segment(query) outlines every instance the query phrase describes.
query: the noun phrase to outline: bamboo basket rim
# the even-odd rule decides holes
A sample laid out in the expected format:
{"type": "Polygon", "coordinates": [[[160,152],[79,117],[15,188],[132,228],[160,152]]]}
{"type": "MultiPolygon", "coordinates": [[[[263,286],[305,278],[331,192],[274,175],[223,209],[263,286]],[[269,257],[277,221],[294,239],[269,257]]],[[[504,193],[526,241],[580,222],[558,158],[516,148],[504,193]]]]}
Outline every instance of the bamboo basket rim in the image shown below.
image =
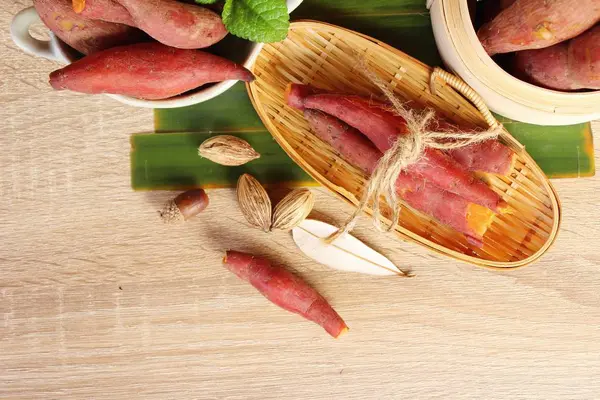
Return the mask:
{"type": "MultiPolygon", "coordinates": [[[[561,204],[554,187],[536,163],[526,151],[524,146],[519,143],[503,126],[501,137],[509,147],[530,164],[535,167],[535,171],[551,202],[553,218],[550,235],[542,246],[534,253],[527,257],[517,261],[497,261],[480,258],[461,253],[434,242],[400,225],[395,229],[395,234],[404,240],[408,240],[418,244],[431,251],[464,262],[479,266],[497,270],[503,270],[519,268],[530,264],[538,260],[555,243],[562,219],[561,204]]],[[[258,104],[257,96],[254,91],[255,82],[246,83],[246,88],[250,99],[260,118],[276,141],[292,159],[295,162],[320,184],[328,189],[336,197],[355,207],[357,206],[352,199],[343,193],[350,194],[347,190],[332,183],[308,163],[304,159],[290,144],[285,138],[278,134],[278,130],[258,104]]],[[[290,24],[290,31],[302,28],[323,28],[357,36],[389,51],[400,58],[407,58],[421,67],[431,71],[432,77],[439,76],[439,73],[433,74],[435,70],[418,60],[387,44],[364,34],[328,23],[311,20],[299,20],[290,24]]],[[[476,92],[460,79],[454,75],[442,70],[444,74],[451,76],[470,90],[480,99],[476,92]]],[[[467,98],[468,103],[485,119],[483,113],[467,98]]],[[[466,98],[463,94],[447,83],[448,89],[466,98]]],[[[370,208],[365,214],[371,216],[370,208]]],[[[481,101],[486,110],[488,107],[481,101]]],[[[268,45],[260,51],[264,52],[268,45]]],[[[255,65],[250,69],[254,71],[255,65]]],[[[494,122],[499,123],[494,117],[494,122]]]]}
{"type": "Polygon", "coordinates": [[[450,39],[455,45],[456,52],[463,62],[469,73],[473,75],[489,88],[495,92],[507,98],[538,111],[557,113],[568,115],[586,115],[599,113],[600,103],[600,90],[593,90],[585,92],[566,92],[545,88],[520,80],[502,69],[485,51],[480,44],[473,26],[468,8],[468,0],[437,0],[441,2],[442,14],[446,23],[446,31],[450,39]]]}

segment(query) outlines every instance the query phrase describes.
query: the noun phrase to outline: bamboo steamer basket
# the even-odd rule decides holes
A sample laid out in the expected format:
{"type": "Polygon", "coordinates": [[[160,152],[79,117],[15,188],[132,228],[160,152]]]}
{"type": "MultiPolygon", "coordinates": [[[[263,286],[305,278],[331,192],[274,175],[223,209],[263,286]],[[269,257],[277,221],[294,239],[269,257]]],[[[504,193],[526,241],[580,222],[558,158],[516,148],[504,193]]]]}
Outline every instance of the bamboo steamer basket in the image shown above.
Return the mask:
{"type": "Polygon", "coordinates": [[[480,94],[488,106],[495,112],[515,120],[540,125],[568,125],[600,119],[600,91],[576,92],[570,93],[547,89],[519,80],[505,71],[488,55],[479,41],[472,22],[468,3],[475,0],[428,0],[427,5],[430,10],[433,31],[439,52],[445,64],[480,94]]]}
{"type": "MultiPolygon", "coordinates": [[[[344,160],[338,153],[312,133],[301,112],[285,105],[284,92],[288,82],[310,84],[327,89],[372,95],[379,90],[356,69],[357,59],[355,55],[360,54],[366,66],[381,78],[397,96],[418,105],[433,107],[441,114],[458,123],[469,123],[484,127],[499,124],[477,94],[458,78],[440,69],[433,69],[400,51],[367,36],[339,27],[315,21],[300,21],[291,24],[287,40],[264,46],[252,70],[257,80],[247,85],[250,98],[258,114],[269,131],[290,157],[319,183],[349,204],[357,206],[368,178],[359,170],[344,160]]],[[[395,232],[399,237],[455,259],[491,268],[513,268],[526,265],[536,260],[545,253],[555,240],[561,220],[560,204],[552,185],[524,148],[504,129],[501,138],[517,155],[514,167],[508,176],[480,175],[510,205],[511,213],[496,216],[484,238],[483,248],[471,246],[462,235],[404,204],[395,232]]],[[[390,210],[382,200],[383,214],[381,221],[389,223],[390,210]]]]}

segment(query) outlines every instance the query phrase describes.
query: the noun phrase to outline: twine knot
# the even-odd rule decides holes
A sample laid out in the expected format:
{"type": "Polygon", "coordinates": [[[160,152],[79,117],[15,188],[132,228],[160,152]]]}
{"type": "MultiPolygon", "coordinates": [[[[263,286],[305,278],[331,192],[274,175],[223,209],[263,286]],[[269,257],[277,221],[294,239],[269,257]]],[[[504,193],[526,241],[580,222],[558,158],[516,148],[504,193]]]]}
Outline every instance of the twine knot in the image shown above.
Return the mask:
{"type": "Polygon", "coordinates": [[[407,134],[400,135],[392,147],[384,154],[370,178],[361,200],[355,211],[347,222],[326,240],[329,244],[342,235],[349,233],[354,227],[360,215],[367,209],[368,205],[372,202],[374,226],[381,232],[388,232],[395,229],[399,219],[401,210],[401,202],[396,187],[396,182],[400,175],[410,166],[419,162],[423,157],[427,149],[448,150],[461,148],[492,139],[496,139],[503,129],[500,124],[485,131],[461,132],[438,132],[429,128],[435,125],[436,112],[432,109],[424,110],[409,109],[404,104],[387,86],[383,81],[364,65],[364,60],[358,63],[358,70],[383,93],[391,105],[391,111],[405,120],[407,134]],[[392,223],[384,227],[380,220],[381,213],[380,206],[380,200],[383,195],[393,210],[392,223]]]}

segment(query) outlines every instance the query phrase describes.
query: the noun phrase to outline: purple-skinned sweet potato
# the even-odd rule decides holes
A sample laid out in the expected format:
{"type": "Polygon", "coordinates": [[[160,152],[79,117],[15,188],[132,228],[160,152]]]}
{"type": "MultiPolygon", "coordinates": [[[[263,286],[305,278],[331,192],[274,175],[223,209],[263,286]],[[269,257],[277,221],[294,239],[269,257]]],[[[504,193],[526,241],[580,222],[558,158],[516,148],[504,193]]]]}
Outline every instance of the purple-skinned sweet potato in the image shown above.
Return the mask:
{"type": "Polygon", "coordinates": [[[519,52],[515,55],[515,71],[518,76],[523,76],[532,83],[551,89],[568,91],[582,89],[600,89],[600,24],[585,33],[571,40],[544,49],[519,52]]]}
{"type": "Polygon", "coordinates": [[[176,49],[154,42],[113,48],[88,56],[50,74],[50,85],[57,90],[70,90],[89,94],[108,93],[125,95],[149,100],[169,98],[201,86],[207,83],[234,80],[252,81],[254,78],[251,72],[241,66],[221,57],[197,50],[176,49]]]}
{"type": "Polygon", "coordinates": [[[92,19],[96,19],[111,22],[125,24],[131,26],[136,26],[134,21],[127,9],[114,0],[72,0],[72,6],[74,11],[82,16],[92,19]]]}
{"type": "MultiPolygon", "coordinates": [[[[417,175],[409,175],[403,171],[396,181],[396,189],[399,196],[411,207],[433,217],[440,222],[465,235],[472,244],[480,246],[484,235],[493,219],[493,212],[481,206],[468,201],[457,195],[439,188],[417,175]]],[[[369,175],[373,173],[380,159],[383,155],[373,144],[373,143],[358,131],[336,118],[316,110],[306,109],[304,115],[314,133],[340,153],[345,160],[369,175]]]]}
{"type": "Polygon", "coordinates": [[[478,32],[478,37],[486,51],[490,55],[533,49],[546,48],[579,35],[600,21],[600,0],[516,0],[513,4],[502,11],[491,21],[480,28],[478,32]]]}
{"type": "MultiPolygon", "coordinates": [[[[456,160],[463,167],[470,171],[492,173],[502,175],[508,174],[513,165],[514,153],[506,146],[496,140],[489,140],[484,142],[448,151],[452,158],[456,160]]],[[[304,110],[304,102],[307,97],[314,94],[331,93],[323,89],[308,85],[294,84],[289,84],[286,89],[285,96],[286,103],[292,107],[300,110],[304,110]]],[[[443,119],[436,119],[429,128],[435,130],[451,132],[456,131],[457,127],[449,123],[443,119]]],[[[372,99],[370,103],[375,104],[372,99]]]]}
{"type": "Polygon", "coordinates": [[[169,46],[184,49],[196,49],[208,47],[222,40],[228,33],[219,15],[209,9],[196,5],[183,3],[173,0],[115,0],[129,12],[136,26],[158,41],[169,46]]]}
{"type": "Polygon", "coordinates": [[[77,14],[72,10],[71,0],[34,0],[33,4],[41,19],[47,27],[63,41],[76,50],[84,54],[89,54],[109,48],[117,46],[139,42],[145,40],[145,36],[141,31],[125,25],[90,19],[77,14]]]}
{"type": "Polygon", "coordinates": [[[225,267],[241,279],[251,284],[265,297],[274,304],[288,311],[299,315],[321,326],[334,338],[338,338],[349,330],[347,325],[335,310],[329,304],[325,298],[303,280],[282,267],[272,265],[267,259],[250,254],[229,250],[223,260],[225,267]]]}
{"type": "MultiPolygon", "coordinates": [[[[381,152],[386,152],[392,147],[399,136],[408,133],[405,120],[391,112],[385,104],[359,96],[326,93],[308,96],[303,103],[305,108],[316,109],[336,117],[358,130],[370,139],[381,152]]],[[[488,208],[498,213],[504,205],[499,196],[484,183],[473,176],[448,155],[439,150],[427,148],[421,160],[407,168],[409,175],[417,174],[442,189],[459,195],[472,202],[488,208]]]]}

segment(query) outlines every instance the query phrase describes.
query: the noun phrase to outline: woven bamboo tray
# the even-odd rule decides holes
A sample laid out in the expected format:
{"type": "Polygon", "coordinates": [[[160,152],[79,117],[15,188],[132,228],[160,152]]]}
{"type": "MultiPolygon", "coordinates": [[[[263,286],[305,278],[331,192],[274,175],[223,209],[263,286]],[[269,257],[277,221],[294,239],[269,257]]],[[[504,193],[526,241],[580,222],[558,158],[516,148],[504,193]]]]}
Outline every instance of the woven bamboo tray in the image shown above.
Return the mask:
{"type": "MultiPolygon", "coordinates": [[[[358,204],[367,178],[362,172],[348,163],[333,149],[314,135],[300,112],[285,105],[284,92],[288,82],[310,84],[327,89],[367,95],[379,94],[377,87],[355,69],[358,59],[389,85],[396,95],[418,106],[433,107],[442,115],[459,123],[469,123],[484,127],[498,123],[476,93],[456,77],[440,69],[432,69],[398,50],[369,37],[346,29],[315,21],[300,21],[292,24],[287,39],[283,42],[265,45],[252,69],[257,79],[247,86],[253,105],[267,128],[289,156],[317,181],[336,195],[354,206],[358,204]]],[[[462,261],[493,268],[512,268],[526,265],[534,261],[547,251],[556,238],[561,218],[560,203],[551,184],[523,147],[505,130],[501,138],[517,155],[515,165],[509,176],[480,175],[509,205],[512,212],[497,216],[485,236],[483,248],[477,248],[469,244],[463,235],[406,206],[402,210],[396,234],[403,239],[420,244],[429,249],[462,261]]],[[[383,222],[390,214],[389,209],[384,205],[383,222]]]]}

